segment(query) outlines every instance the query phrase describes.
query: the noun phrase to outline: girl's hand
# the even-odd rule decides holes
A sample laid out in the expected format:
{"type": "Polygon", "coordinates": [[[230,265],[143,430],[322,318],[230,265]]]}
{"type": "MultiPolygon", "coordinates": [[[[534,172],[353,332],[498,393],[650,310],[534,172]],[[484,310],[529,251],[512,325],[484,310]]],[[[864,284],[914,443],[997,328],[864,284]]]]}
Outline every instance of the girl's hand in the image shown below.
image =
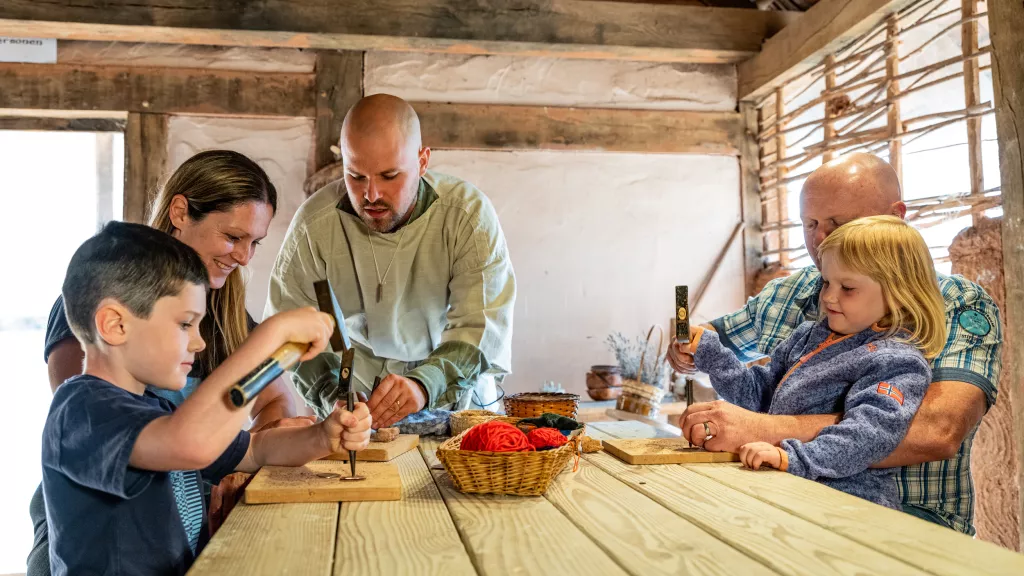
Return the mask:
{"type": "Polygon", "coordinates": [[[337,402],[333,412],[320,424],[326,446],[333,453],[355,450],[363,450],[368,444],[370,439],[372,418],[366,404],[362,402],[357,403],[353,412],[342,409],[343,403],[337,402]]]}
{"type": "Polygon", "coordinates": [[[782,460],[781,449],[767,442],[754,442],[741,445],[739,454],[741,461],[745,466],[753,470],[757,470],[763,465],[778,469],[782,468],[782,460]]]}
{"type": "Polygon", "coordinates": [[[326,349],[335,326],[333,318],[328,314],[320,312],[312,307],[306,307],[275,314],[260,326],[270,325],[276,330],[282,343],[292,342],[300,344],[309,344],[309,347],[299,360],[306,361],[310,360],[326,349]]]}

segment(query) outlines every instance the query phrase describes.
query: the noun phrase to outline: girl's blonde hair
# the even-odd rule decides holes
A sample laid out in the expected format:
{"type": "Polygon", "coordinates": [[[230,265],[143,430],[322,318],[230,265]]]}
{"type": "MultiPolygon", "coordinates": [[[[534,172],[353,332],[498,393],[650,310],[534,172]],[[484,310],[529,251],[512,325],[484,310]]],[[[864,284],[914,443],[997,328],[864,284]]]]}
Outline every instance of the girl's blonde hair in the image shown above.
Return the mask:
{"type": "Polygon", "coordinates": [[[945,345],[947,337],[944,300],[940,292],[934,266],[927,245],[919,232],[900,218],[893,216],[873,216],[855,220],[840,227],[828,236],[818,248],[819,262],[825,253],[832,251],[853,271],[871,278],[880,284],[887,311],[879,325],[888,329],[887,337],[894,337],[901,329],[910,333],[905,340],[917,346],[926,358],[933,358],[939,354],[945,345]]]}
{"type": "MultiPolygon", "coordinates": [[[[154,201],[148,224],[152,227],[170,234],[175,230],[170,218],[170,206],[173,198],[180,194],[187,201],[189,218],[196,223],[211,213],[228,211],[238,205],[250,202],[265,202],[276,213],[277,193],[265,172],[252,160],[237,152],[222,150],[211,150],[196,154],[182,164],[170,177],[154,201]]],[[[243,343],[248,335],[249,328],[245,306],[245,290],[241,266],[230,273],[222,289],[209,289],[207,299],[207,313],[200,325],[200,333],[208,346],[198,355],[197,360],[203,372],[209,374],[243,343]]]]}

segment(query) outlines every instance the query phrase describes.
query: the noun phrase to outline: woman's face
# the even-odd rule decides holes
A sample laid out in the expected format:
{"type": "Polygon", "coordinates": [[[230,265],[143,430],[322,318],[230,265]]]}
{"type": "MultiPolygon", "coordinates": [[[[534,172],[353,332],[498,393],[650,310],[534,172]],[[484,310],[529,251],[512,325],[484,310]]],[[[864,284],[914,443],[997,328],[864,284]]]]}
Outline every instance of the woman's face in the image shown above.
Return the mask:
{"type": "Polygon", "coordinates": [[[209,213],[202,220],[194,221],[188,216],[187,203],[183,196],[179,195],[172,198],[170,212],[171,222],[176,229],[173,235],[194,249],[199,254],[207,268],[212,289],[219,289],[223,287],[229,274],[237,268],[248,264],[261,240],[265,237],[274,214],[270,204],[255,201],[238,204],[226,211],[209,213]]]}

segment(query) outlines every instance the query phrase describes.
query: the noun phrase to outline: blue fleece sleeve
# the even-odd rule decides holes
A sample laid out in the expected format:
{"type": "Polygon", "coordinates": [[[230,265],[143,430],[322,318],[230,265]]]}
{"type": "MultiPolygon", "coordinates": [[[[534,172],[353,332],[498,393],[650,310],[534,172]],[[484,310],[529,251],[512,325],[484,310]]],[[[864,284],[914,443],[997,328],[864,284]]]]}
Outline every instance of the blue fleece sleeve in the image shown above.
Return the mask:
{"type": "Polygon", "coordinates": [[[781,445],[788,455],[788,472],[813,480],[820,478],[844,478],[863,471],[891,454],[903,439],[931,380],[930,368],[920,353],[908,346],[903,350],[894,349],[876,352],[866,359],[868,365],[848,392],[844,402],[844,414],[841,421],[822,430],[814,440],[805,443],[795,439],[784,440],[781,445]]]}
{"type": "Polygon", "coordinates": [[[733,351],[723,345],[715,332],[711,330],[704,330],[700,337],[697,349],[693,355],[696,368],[708,374],[714,389],[726,401],[752,411],[767,412],[778,383],[789,368],[789,355],[796,342],[803,341],[813,324],[806,323],[801,326],[772,352],[769,363],[765,366],[757,365],[748,368],[736,355],[733,351]]]}

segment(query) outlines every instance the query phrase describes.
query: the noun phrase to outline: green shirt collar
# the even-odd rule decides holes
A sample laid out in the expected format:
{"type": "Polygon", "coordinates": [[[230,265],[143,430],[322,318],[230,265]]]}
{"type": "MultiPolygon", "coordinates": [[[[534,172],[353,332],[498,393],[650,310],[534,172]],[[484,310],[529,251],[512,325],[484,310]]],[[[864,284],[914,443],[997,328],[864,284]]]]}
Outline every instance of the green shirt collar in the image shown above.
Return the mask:
{"type": "MultiPolygon", "coordinates": [[[[417,195],[417,199],[413,207],[412,213],[405,225],[409,225],[425,213],[428,209],[438,197],[435,190],[421,176],[417,195]]],[[[339,188],[342,192],[341,197],[337,205],[337,209],[352,215],[358,217],[345,190],[344,184],[341,182],[339,188]]]]}

